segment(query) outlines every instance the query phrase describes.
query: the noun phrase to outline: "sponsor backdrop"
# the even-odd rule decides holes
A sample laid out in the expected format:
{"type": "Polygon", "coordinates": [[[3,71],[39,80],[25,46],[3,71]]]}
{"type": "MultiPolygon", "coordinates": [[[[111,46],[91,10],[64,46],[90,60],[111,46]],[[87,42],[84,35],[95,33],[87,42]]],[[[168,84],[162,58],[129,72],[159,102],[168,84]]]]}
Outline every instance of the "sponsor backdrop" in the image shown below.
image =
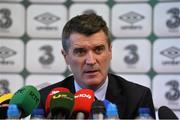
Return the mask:
{"type": "Polygon", "coordinates": [[[110,71],[118,75],[122,76],[130,81],[141,84],[150,88],[152,91],[154,102],[156,109],[163,105],[167,106],[174,110],[179,117],[180,115],[180,35],[180,0],[23,0],[0,0],[0,94],[10,92],[14,93],[18,89],[24,85],[31,84],[35,86],[39,89],[51,84],[62,80],[71,73],[65,63],[60,51],[62,47],[61,44],[61,34],[63,26],[67,20],[78,14],[93,12],[102,16],[106,21],[112,33],[113,57],[112,62],[110,67],[110,71]]]}

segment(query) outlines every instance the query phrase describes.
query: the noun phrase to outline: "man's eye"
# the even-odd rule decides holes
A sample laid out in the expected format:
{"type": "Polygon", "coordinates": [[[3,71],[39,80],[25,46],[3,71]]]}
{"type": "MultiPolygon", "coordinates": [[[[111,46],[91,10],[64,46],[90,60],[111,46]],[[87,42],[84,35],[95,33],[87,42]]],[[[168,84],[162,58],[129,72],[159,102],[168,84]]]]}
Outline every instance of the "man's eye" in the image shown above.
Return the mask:
{"type": "Polygon", "coordinates": [[[95,48],[95,53],[100,54],[105,50],[105,47],[104,46],[100,46],[95,48]]]}
{"type": "Polygon", "coordinates": [[[75,53],[73,54],[77,56],[81,56],[85,55],[86,51],[86,50],[82,48],[77,48],[79,49],[75,49],[73,53],[75,53]]]}

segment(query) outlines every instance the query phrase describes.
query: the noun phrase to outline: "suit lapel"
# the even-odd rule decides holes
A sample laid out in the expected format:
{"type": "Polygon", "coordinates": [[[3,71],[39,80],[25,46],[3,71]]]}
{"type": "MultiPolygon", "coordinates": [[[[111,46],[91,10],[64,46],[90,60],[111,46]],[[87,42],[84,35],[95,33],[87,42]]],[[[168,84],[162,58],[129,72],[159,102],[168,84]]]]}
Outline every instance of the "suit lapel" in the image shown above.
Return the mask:
{"type": "Polygon", "coordinates": [[[122,89],[123,89],[120,83],[121,82],[120,79],[117,79],[113,76],[109,74],[109,81],[107,90],[106,95],[106,99],[113,103],[117,105],[118,111],[120,118],[122,118],[123,117],[125,113],[126,103],[126,98],[124,94],[123,96],[123,92],[122,89]]]}
{"type": "Polygon", "coordinates": [[[71,91],[71,93],[75,94],[75,90],[74,81],[74,77],[72,76],[70,76],[66,78],[62,83],[63,86],[67,88],[71,91]]]}

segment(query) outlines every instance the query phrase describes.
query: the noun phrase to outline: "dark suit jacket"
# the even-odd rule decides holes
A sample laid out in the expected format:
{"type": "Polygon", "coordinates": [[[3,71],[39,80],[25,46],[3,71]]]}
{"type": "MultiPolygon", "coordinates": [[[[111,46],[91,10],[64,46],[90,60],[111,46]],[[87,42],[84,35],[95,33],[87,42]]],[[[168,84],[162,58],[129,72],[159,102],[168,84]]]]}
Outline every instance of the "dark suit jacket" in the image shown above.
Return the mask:
{"type": "MultiPolygon", "coordinates": [[[[106,99],[113,103],[117,105],[118,109],[119,117],[123,119],[134,119],[138,114],[138,108],[143,107],[149,107],[151,111],[151,115],[154,119],[155,117],[155,112],[150,89],[146,87],[127,81],[121,77],[112,74],[108,74],[109,80],[108,86],[106,94],[106,99]]],[[[64,80],[62,82],[56,83],[40,90],[41,97],[41,101],[39,107],[44,108],[45,106],[46,97],[53,88],[59,87],[63,87],[67,88],[73,93],[75,93],[74,80],[73,76],[69,76],[64,80]]]]}

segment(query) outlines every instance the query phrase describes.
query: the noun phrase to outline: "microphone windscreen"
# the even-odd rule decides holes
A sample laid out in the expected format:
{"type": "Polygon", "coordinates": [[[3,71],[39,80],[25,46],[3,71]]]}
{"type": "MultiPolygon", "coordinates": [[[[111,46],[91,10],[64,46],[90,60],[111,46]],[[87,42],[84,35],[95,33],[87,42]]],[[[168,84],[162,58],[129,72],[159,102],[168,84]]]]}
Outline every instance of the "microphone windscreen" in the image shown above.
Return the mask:
{"type": "Polygon", "coordinates": [[[158,110],[158,115],[159,119],[173,119],[178,120],[178,118],[173,111],[169,108],[165,106],[161,106],[158,110]]]}
{"type": "Polygon", "coordinates": [[[32,110],[37,107],[40,101],[40,94],[36,88],[34,86],[28,85],[29,86],[25,86],[21,88],[16,92],[15,93],[9,103],[9,104],[13,104],[17,105],[19,109],[20,109],[22,113],[21,112],[21,117],[25,117],[31,114],[32,110]]]}
{"type": "Polygon", "coordinates": [[[104,101],[103,99],[103,102],[106,108],[111,102],[105,99],[104,101]]]}
{"type": "Polygon", "coordinates": [[[8,104],[13,95],[12,93],[7,93],[1,96],[0,97],[0,104],[4,104],[7,103],[8,104]]]}
{"type": "Polygon", "coordinates": [[[68,92],[69,94],[70,90],[69,89],[62,87],[59,87],[52,89],[48,95],[46,99],[45,108],[45,112],[48,113],[49,113],[50,108],[50,104],[51,98],[54,94],[61,92],[68,92]]]}
{"type": "Polygon", "coordinates": [[[106,111],[105,105],[104,105],[103,101],[97,100],[95,100],[92,104],[91,112],[92,114],[96,114],[101,113],[105,115],[106,111]]]}
{"type": "Polygon", "coordinates": [[[0,106],[0,119],[7,119],[7,112],[8,106],[7,105],[5,106],[0,106]]]}
{"type": "Polygon", "coordinates": [[[52,116],[56,115],[61,112],[63,113],[65,117],[69,117],[69,116],[72,112],[72,111],[74,104],[74,95],[72,93],[68,92],[60,92],[55,94],[54,94],[51,99],[50,104],[50,110],[52,114],[52,116]]]}
{"type": "Polygon", "coordinates": [[[82,89],[78,91],[75,93],[75,102],[73,110],[75,112],[73,113],[82,112],[84,113],[86,118],[90,117],[89,116],[89,114],[91,110],[92,103],[93,103],[95,98],[94,97],[94,91],[89,89],[82,89]]]}
{"type": "Polygon", "coordinates": [[[0,119],[7,119],[7,112],[9,104],[9,102],[13,95],[12,93],[5,93],[7,94],[2,94],[4,95],[0,96],[0,119]]]}
{"type": "Polygon", "coordinates": [[[117,118],[118,119],[119,118],[117,106],[109,101],[107,100],[105,100],[103,101],[106,109],[106,117],[109,119],[113,118],[117,118]]]}

